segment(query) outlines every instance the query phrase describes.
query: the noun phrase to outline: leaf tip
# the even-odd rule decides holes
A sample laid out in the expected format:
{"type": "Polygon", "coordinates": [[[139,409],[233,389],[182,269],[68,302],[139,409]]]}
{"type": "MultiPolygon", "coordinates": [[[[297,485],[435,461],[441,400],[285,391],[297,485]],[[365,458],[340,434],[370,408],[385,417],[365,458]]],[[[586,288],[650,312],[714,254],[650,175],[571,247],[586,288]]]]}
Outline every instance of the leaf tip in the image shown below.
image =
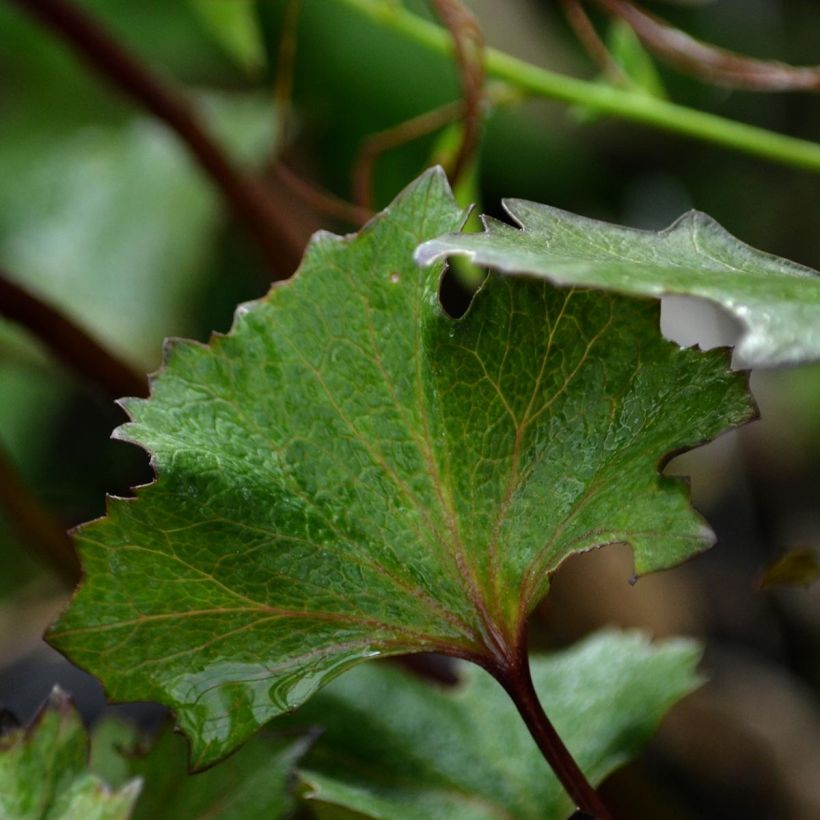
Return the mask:
{"type": "Polygon", "coordinates": [[[71,697],[68,692],[63,689],[59,684],[55,684],[51,690],[43,708],[50,708],[64,715],[73,710],[73,702],[71,697]]]}

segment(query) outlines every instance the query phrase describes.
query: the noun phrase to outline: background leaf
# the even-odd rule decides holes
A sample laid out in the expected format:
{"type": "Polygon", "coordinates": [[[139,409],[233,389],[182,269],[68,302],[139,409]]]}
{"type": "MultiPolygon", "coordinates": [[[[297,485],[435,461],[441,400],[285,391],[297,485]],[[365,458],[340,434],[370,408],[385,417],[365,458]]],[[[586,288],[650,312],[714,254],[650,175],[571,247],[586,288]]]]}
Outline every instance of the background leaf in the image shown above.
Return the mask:
{"type": "MultiPolygon", "coordinates": [[[[78,129],[74,135],[34,144],[30,141],[12,145],[0,152],[0,173],[16,183],[0,188],[0,262],[28,287],[63,307],[124,358],[149,367],[156,362],[158,344],[171,328],[185,331],[188,305],[208,271],[206,261],[213,247],[220,222],[220,206],[208,183],[172,134],[151,119],[136,117],[117,125],[78,129]]],[[[274,118],[261,98],[208,94],[198,100],[234,156],[248,164],[257,163],[271,145],[274,118]]]]}
{"type": "Polygon", "coordinates": [[[296,804],[294,792],[296,762],[313,739],[307,735],[285,738],[261,734],[218,766],[193,775],[187,771],[188,743],[167,724],[149,751],[142,748],[134,729],[115,719],[109,719],[95,728],[92,740],[92,768],[109,782],[115,785],[138,776],[143,782],[142,792],[134,808],[132,820],[193,820],[200,818],[211,820],[277,820],[290,816],[296,804]]]}
{"type": "MultiPolygon", "coordinates": [[[[452,691],[429,686],[399,670],[377,662],[352,671],[321,693],[297,715],[297,723],[312,719],[325,730],[300,769],[308,800],[317,805],[317,815],[340,806],[359,816],[375,818],[494,820],[500,817],[533,820],[565,820],[573,810],[572,803],[539,752],[501,687],[484,670],[463,663],[458,669],[463,683],[452,691]]],[[[673,640],[653,645],[639,633],[600,632],[568,650],[531,658],[533,680],[560,734],[594,785],[640,751],[669,707],[701,684],[695,669],[700,653],[691,641],[673,640]]]]}
{"type": "Polygon", "coordinates": [[[658,232],[636,230],[581,217],[556,208],[512,198],[503,203],[521,231],[487,217],[485,232],[478,234],[453,234],[431,241],[419,250],[419,258],[429,263],[449,254],[465,254],[475,263],[508,273],[542,276],[557,284],[603,288],[622,293],[658,297],[665,294],[696,295],[717,303],[742,323],[746,330],[737,347],[738,360],[748,366],[764,366],[820,360],[820,274],[805,267],[752,248],[733,237],[708,215],[692,210],[666,229],[658,232]]]}
{"type": "Polygon", "coordinates": [[[139,794],[140,782],[133,779],[114,792],[88,770],[89,742],[81,719],[65,693],[55,686],[48,703],[44,706],[31,727],[12,731],[0,738],[0,817],[16,820],[111,820],[125,820],[130,817],[133,804],[139,794]]]}
{"type": "Polygon", "coordinates": [[[251,73],[258,72],[265,65],[265,51],[256,16],[256,0],[190,0],[192,6],[209,32],[236,61],[240,65],[251,73]]]}
{"type": "Polygon", "coordinates": [[[665,99],[667,95],[661,78],[653,58],[645,48],[630,25],[618,18],[612,20],[608,28],[607,44],[612,57],[616,61],[632,84],[632,89],[645,93],[650,96],[665,99]]]}
{"type": "Polygon", "coordinates": [[[114,699],[154,699],[172,706],[191,739],[197,767],[227,753],[273,715],[295,708],[344,670],[374,655],[436,650],[498,666],[522,648],[525,619],[548,589],[549,574],[572,553],[614,542],[631,543],[638,573],[670,566],[712,543],[711,532],[689,507],[686,486],[656,472],[664,455],[704,440],[751,416],[744,376],[727,372],[724,354],[682,350],[660,338],[656,304],[608,295],[557,290],[542,282],[496,277],[483,287],[465,318],[452,320],[438,303],[439,269],[421,271],[412,261],[418,244],[463,220],[440,170],[426,173],[357,236],[318,235],[295,279],[239,310],[232,334],[203,345],[172,343],[150,400],[126,402],[133,421],[117,434],[150,450],[159,479],[130,502],[113,501],[107,518],[85,528],[78,538],[87,575],[72,605],[49,640],[103,680],[114,699]]]}

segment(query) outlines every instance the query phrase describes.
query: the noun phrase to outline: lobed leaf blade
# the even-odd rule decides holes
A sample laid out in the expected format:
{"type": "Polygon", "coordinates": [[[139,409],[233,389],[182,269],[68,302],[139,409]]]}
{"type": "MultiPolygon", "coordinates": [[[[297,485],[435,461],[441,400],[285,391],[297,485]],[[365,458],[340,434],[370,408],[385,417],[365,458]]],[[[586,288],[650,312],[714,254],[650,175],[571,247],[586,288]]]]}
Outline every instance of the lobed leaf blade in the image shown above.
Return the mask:
{"type": "Polygon", "coordinates": [[[475,234],[451,233],[425,243],[416,254],[425,265],[449,255],[467,255],[475,264],[506,273],[542,277],[556,284],[592,287],[629,295],[657,297],[668,294],[691,295],[712,301],[735,317],[746,329],[736,349],[736,360],[743,366],[772,366],[820,360],[820,273],[756,249],[737,240],[707,214],[691,210],[666,229],[655,232],[634,229],[586,218],[546,205],[510,198],[503,205],[519,229],[486,217],[484,232],[475,234]]]}
{"type": "Polygon", "coordinates": [[[725,353],[681,350],[659,337],[657,305],[616,295],[559,291],[544,282],[491,278],[459,321],[446,316],[437,298],[441,266],[421,271],[412,260],[420,242],[457,227],[463,220],[440,169],[427,172],[359,234],[343,238],[316,236],[295,279],[239,310],[233,330],[206,346],[174,341],[148,400],[124,403],[133,421],[116,434],[148,449],[158,478],[130,501],[112,500],[106,518],[82,528],[77,536],[86,576],[67,613],[49,634],[51,642],[101,679],[115,700],[157,700],[172,707],[192,741],[194,766],[204,766],[227,754],[272,717],[295,708],[340,673],[373,656],[422,651],[443,651],[494,668],[520,651],[526,617],[548,588],[549,574],[572,553],[620,540],[632,544],[638,573],[670,566],[711,544],[711,532],[690,508],[685,484],[659,476],[657,467],[670,452],[693,446],[752,416],[744,375],[727,371],[725,353]]]}

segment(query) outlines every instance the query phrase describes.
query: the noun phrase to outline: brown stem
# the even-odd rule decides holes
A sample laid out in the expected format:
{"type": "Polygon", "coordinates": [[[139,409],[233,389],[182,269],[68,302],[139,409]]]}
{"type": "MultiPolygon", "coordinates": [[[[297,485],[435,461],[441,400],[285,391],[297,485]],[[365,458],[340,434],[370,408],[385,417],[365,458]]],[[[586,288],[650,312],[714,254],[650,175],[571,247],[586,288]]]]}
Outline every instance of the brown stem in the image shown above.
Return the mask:
{"type": "Polygon", "coordinates": [[[316,211],[357,227],[364,225],[373,215],[372,211],[349,202],[341,198],[305,179],[283,163],[279,161],[274,167],[272,172],[283,186],[298,197],[316,211]]]}
{"type": "Polygon", "coordinates": [[[429,134],[463,116],[464,106],[463,100],[458,100],[431,110],[386,130],[370,135],[363,143],[353,169],[352,180],[352,191],[353,201],[360,207],[370,210],[372,206],[372,181],[374,165],[378,157],[383,153],[413,140],[429,134]]]}
{"type": "Polygon", "coordinates": [[[522,648],[513,664],[502,669],[491,670],[513,701],[537,745],[562,785],[580,811],[598,820],[613,820],[612,816],[583,773],[543,710],[533,684],[526,650],[522,648]]]}
{"type": "Polygon", "coordinates": [[[820,91],[820,67],[813,66],[805,67],[793,66],[777,61],[757,60],[698,40],[626,0],[596,0],[599,6],[628,23],[646,47],[653,53],[674,67],[707,82],[734,88],[761,91],[820,91]]]}
{"type": "Polygon", "coordinates": [[[44,559],[66,583],[73,587],[80,578],[80,567],[74,547],[64,528],[59,525],[20,479],[18,473],[2,450],[0,450],[0,509],[7,517],[9,524],[21,540],[44,559]]]}
{"type": "Polygon", "coordinates": [[[621,67],[613,57],[604,42],[599,35],[583,7],[580,0],[561,0],[564,15],[583,48],[604,74],[611,81],[623,87],[628,87],[631,83],[621,67]]]}
{"type": "Polygon", "coordinates": [[[85,331],[62,313],[12,281],[4,272],[0,269],[0,315],[23,326],[40,340],[67,366],[82,376],[96,383],[114,398],[129,396],[143,397],[148,393],[147,378],[109,352],[85,331]]]}
{"type": "Polygon", "coordinates": [[[484,39],[479,23],[471,11],[459,0],[433,0],[439,17],[452,34],[455,55],[460,77],[464,104],[463,115],[463,132],[460,148],[450,172],[450,182],[455,185],[470,162],[477,146],[481,123],[483,94],[485,77],[484,60],[484,39]]]}
{"type": "Polygon", "coordinates": [[[211,136],[186,98],[168,82],[160,79],[84,10],[77,7],[68,0],[9,0],[66,42],[78,55],[116,87],[164,122],[176,133],[212,180],[241,222],[256,241],[269,267],[277,278],[289,275],[297,263],[303,249],[291,226],[280,215],[277,207],[260,181],[247,175],[232,162],[221,147],[211,136]]]}
{"type": "Polygon", "coordinates": [[[288,142],[295,61],[297,44],[297,27],[302,5],[302,0],[287,0],[279,45],[274,94],[277,112],[278,131],[277,146],[285,146],[288,142]]]}

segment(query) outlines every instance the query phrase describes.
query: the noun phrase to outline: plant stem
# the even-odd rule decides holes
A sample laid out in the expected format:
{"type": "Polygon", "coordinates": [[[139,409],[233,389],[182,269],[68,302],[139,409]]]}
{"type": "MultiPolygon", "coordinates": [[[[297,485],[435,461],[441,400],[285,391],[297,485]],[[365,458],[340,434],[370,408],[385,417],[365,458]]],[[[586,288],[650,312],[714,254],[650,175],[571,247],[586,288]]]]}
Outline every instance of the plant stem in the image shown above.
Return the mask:
{"type": "Polygon", "coordinates": [[[776,61],[755,59],[698,40],[626,0],[596,0],[597,4],[611,14],[625,21],[649,50],[670,65],[705,82],[732,88],[762,91],[820,91],[820,69],[815,66],[794,66],[776,61]]]}
{"type": "Polygon", "coordinates": [[[537,745],[562,785],[580,811],[598,820],[613,820],[612,816],[588,781],[543,710],[533,684],[526,650],[522,649],[518,654],[515,664],[501,672],[493,670],[493,673],[512,699],[537,745]]]}
{"type": "Polygon", "coordinates": [[[95,383],[114,398],[129,396],[144,397],[149,392],[146,377],[112,354],[69,318],[11,280],[4,272],[0,269],[0,315],[24,327],[46,345],[65,364],[77,373],[95,383]]]}
{"type": "Polygon", "coordinates": [[[428,111],[385,130],[371,134],[365,140],[361,147],[353,168],[352,177],[352,195],[354,203],[360,208],[372,209],[373,172],[377,158],[387,151],[432,132],[464,115],[464,102],[460,99],[428,111]]]}
{"type": "MultiPolygon", "coordinates": [[[[820,144],[784,135],[662,100],[640,93],[573,78],[536,66],[489,47],[485,52],[485,67],[489,76],[505,81],[525,92],[575,105],[580,105],[603,114],[608,114],[719,145],[788,165],[820,173],[820,144]]],[[[432,51],[444,54],[452,54],[452,41],[446,31],[398,6],[378,0],[336,0],[355,12],[379,25],[399,33],[432,51]]]]}
{"type": "Polygon", "coordinates": [[[169,126],[177,135],[216,185],[239,219],[256,241],[268,265],[280,278],[291,273],[303,250],[298,239],[279,210],[276,203],[260,180],[247,175],[235,165],[208,131],[187,99],[166,80],[161,80],[145,65],[84,10],[65,0],[9,0],[56,34],[101,75],[169,126]]]}
{"type": "Polygon", "coordinates": [[[565,18],[575,34],[579,42],[590,57],[611,83],[621,87],[628,88],[632,82],[610,52],[606,44],[598,33],[583,6],[581,0],[561,0],[565,18]]]}
{"type": "Polygon", "coordinates": [[[316,212],[360,228],[374,215],[372,210],[356,205],[341,198],[307,180],[280,161],[272,169],[272,175],[281,182],[286,189],[307,204],[316,212]]]}
{"type": "Polygon", "coordinates": [[[484,56],[485,41],[478,21],[471,11],[459,0],[432,0],[439,17],[451,34],[454,54],[461,81],[464,105],[463,123],[461,145],[449,171],[451,185],[455,188],[458,181],[470,164],[479,141],[482,116],[482,106],[485,81],[484,56]]]}

